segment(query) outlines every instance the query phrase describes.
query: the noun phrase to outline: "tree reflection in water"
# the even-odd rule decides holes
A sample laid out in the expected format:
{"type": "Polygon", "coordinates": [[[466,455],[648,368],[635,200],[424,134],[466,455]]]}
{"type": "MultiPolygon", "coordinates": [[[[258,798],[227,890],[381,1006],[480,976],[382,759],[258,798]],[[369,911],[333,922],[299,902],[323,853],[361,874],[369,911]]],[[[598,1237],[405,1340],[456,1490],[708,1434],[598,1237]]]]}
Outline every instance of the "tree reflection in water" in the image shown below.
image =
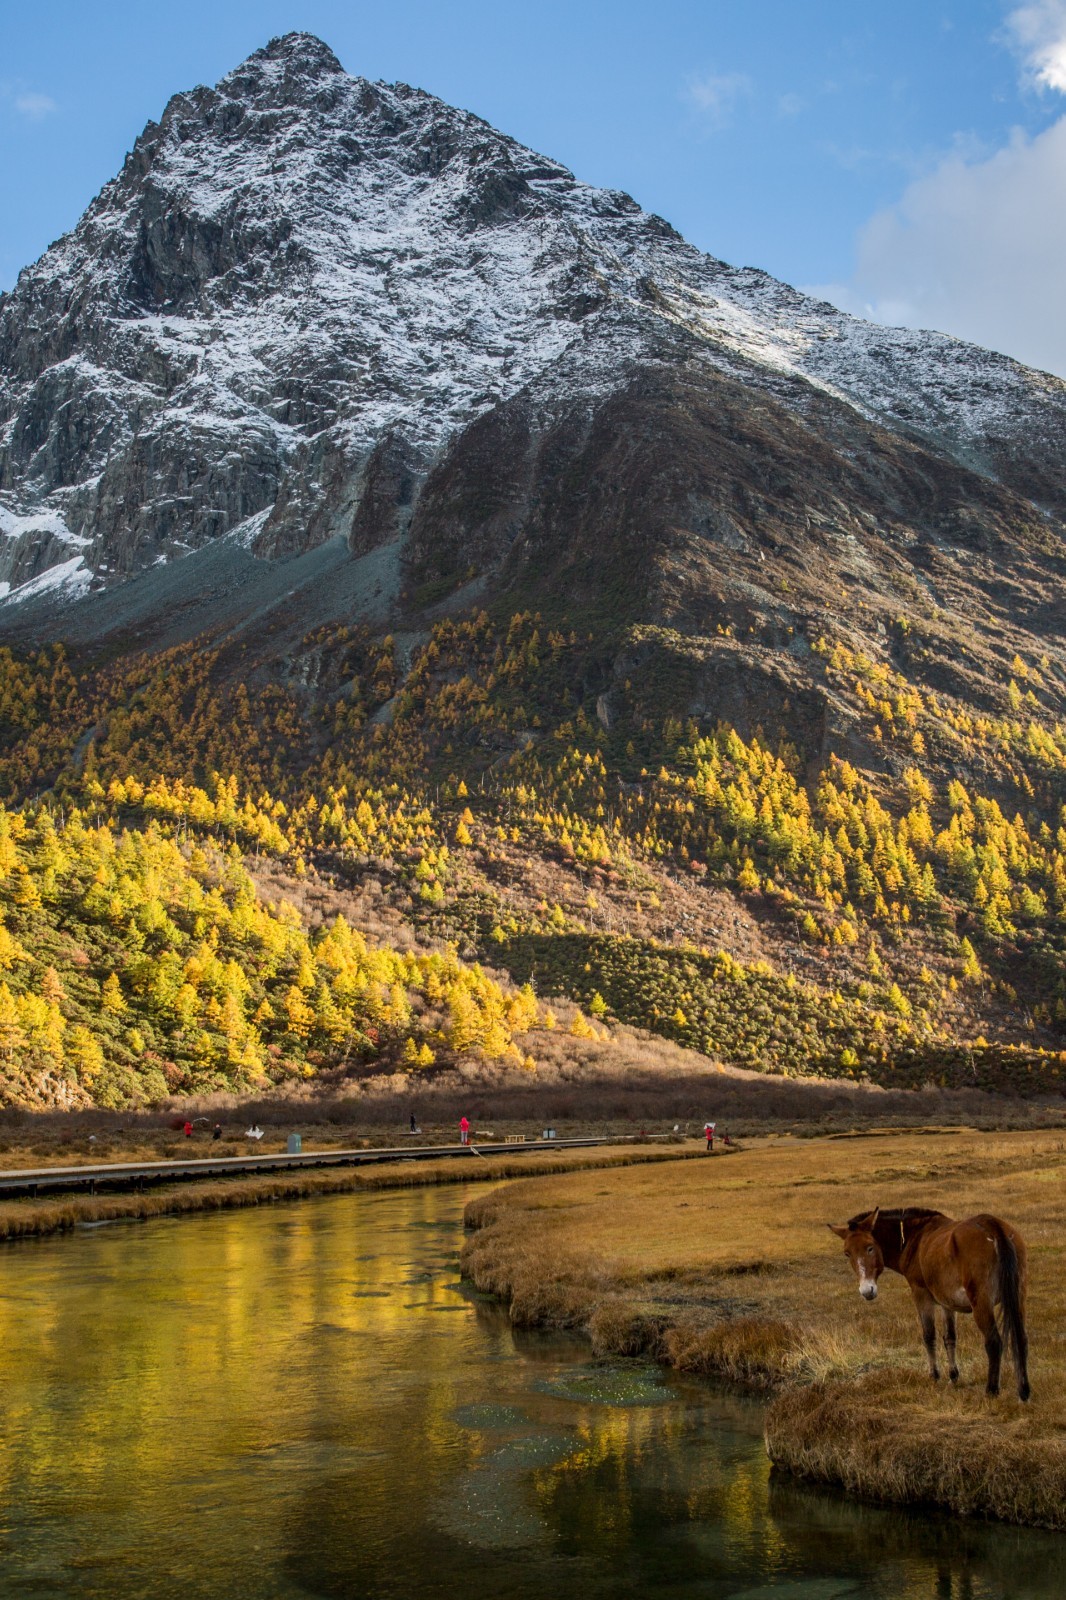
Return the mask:
{"type": "Polygon", "coordinates": [[[859,1506],[771,1476],[762,1447],[760,1406],[638,1365],[597,1366],[576,1342],[514,1334],[503,1312],[464,1291],[455,1267],[465,1192],[430,1189],[332,1199],[189,1220],[110,1228],[8,1249],[0,1313],[4,1408],[0,1442],[0,1592],[9,1600],[49,1595],[208,1600],[292,1600],[310,1596],[517,1600],[649,1596],[782,1600],[1041,1600],[1062,1594],[1060,1537],[859,1506]]]}

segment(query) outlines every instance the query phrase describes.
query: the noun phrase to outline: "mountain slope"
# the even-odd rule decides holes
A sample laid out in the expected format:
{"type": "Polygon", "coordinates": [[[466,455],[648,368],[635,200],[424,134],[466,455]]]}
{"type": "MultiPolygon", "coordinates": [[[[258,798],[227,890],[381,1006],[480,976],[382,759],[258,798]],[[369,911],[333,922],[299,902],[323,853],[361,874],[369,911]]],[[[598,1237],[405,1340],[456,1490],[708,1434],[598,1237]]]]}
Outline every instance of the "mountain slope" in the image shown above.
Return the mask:
{"type": "MultiPolygon", "coordinates": [[[[0,302],[0,579],[70,598],[229,536],[267,558],[297,554],[340,535],[358,553],[406,535],[428,477],[463,446],[472,423],[505,431],[515,410],[542,456],[563,418],[570,435],[664,369],[716,400],[721,384],[744,386],[754,414],[772,404],[820,429],[826,410],[846,416],[862,443],[872,426],[1004,485],[1057,517],[1066,503],[1061,441],[1066,417],[1066,384],[947,338],[863,325],[754,271],[735,271],[693,249],[626,196],[581,185],[564,169],[421,91],[348,77],[321,41],[294,33],[259,51],[215,87],[175,96],[83,218],[0,302]]],[[[498,537],[521,520],[522,503],[483,530],[463,569],[499,559],[498,537]]],[[[422,544],[436,538],[430,510],[422,512],[422,544]]]]}
{"type": "Polygon", "coordinates": [[[609,1014],[745,1068],[1057,1093],[1066,1059],[1066,654],[1063,639],[1066,384],[955,340],[870,326],[700,254],[624,195],[602,192],[424,92],[349,78],[321,42],[297,33],[272,42],[214,88],[177,96],[81,220],[0,302],[0,652],[0,1080],[0,1098],[135,1099],[177,1084],[216,1087],[459,1061],[476,1035],[487,1060],[529,1061],[498,1031],[518,1003],[482,980],[472,960],[581,1003],[573,1037],[596,1042],[609,1014]],[[440,970],[405,965],[376,1041],[362,1025],[385,1000],[360,957],[338,988],[323,927],[341,910],[392,950],[457,948],[455,1026],[440,1015],[440,970]],[[267,944],[301,928],[281,966],[246,950],[220,968],[212,946],[241,945],[255,915],[267,944]],[[467,1027],[472,993],[491,996],[478,1030],[467,1027]],[[102,1050],[119,1064],[106,1086],[94,1064],[102,1050]],[[152,887],[169,861],[170,900],[152,887]]]}

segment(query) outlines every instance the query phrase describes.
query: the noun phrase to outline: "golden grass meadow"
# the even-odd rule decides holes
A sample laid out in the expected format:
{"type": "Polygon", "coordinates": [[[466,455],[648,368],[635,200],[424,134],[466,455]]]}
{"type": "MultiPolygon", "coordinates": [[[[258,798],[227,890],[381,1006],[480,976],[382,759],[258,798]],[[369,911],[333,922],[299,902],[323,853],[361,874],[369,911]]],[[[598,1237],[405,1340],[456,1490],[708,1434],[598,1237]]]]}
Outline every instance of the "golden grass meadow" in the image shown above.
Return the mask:
{"type": "Polygon", "coordinates": [[[599,1355],[652,1356],[684,1371],[722,1377],[770,1392],[765,1441],[774,1466],[877,1500],[924,1505],[1056,1529],[1066,1523],[1066,1133],[927,1129],[817,1138],[767,1137],[737,1152],[666,1166],[574,1173],[549,1184],[519,1181],[469,1202],[463,1268],[478,1288],[503,1296],[517,1325],[579,1328],[599,1355]],[[877,1302],[864,1304],[837,1241],[825,1227],[875,1205],[928,1204],[958,1218],[987,1210],[1020,1226],[1030,1250],[1029,1321],[1033,1399],[1027,1407],[1015,1400],[1009,1374],[1000,1398],[985,1399],[985,1352],[970,1317],[959,1318],[960,1385],[930,1382],[909,1292],[902,1277],[886,1273],[877,1302]]]}

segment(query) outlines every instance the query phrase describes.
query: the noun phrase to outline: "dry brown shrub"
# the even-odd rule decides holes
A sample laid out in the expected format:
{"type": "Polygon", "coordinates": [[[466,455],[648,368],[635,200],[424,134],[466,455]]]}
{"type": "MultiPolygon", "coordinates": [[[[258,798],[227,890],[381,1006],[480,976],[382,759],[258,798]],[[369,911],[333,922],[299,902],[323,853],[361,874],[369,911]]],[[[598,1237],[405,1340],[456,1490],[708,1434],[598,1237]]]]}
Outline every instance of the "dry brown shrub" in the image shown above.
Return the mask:
{"type": "MultiPolygon", "coordinates": [[[[483,1230],[474,1235],[463,1250],[463,1272],[480,1291],[494,1295],[507,1303],[511,1320],[517,1325],[525,1327],[548,1326],[559,1328],[573,1328],[583,1326],[594,1302],[588,1287],[575,1284],[566,1259],[557,1252],[539,1249],[536,1239],[501,1248],[490,1230],[483,1230]]],[[[480,1207],[480,1214],[488,1220],[492,1217],[491,1206],[480,1207]]],[[[471,1208],[467,1208],[466,1221],[469,1226],[471,1208]]]]}
{"type": "Polygon", "coordinates": [[[509,1311],[512,1322],[517,1326],[526,1328],[545,1327],[573,1330],[586,1327],[595,1302],[593,1295],[581,1285],[531,1273],[518,1276],[513,1285],[509,1299],[509,1311]]]}
{"type": "Polygon", "coordinates": [[[800,1339],[796,1329],[789,1323],[775,1319],[751,1316],[717,1322],[705,1328],[682,1324],[666,1331],[663,1344],[668,1361],[679,1370],[703,1376],[720,1376],[751,1387],[772,1387],[783,1381],[788,1374],[800,1349],[800,1339]]]}
{"type": "Polygon", "coordinates": [[[647,1308],[627,1300],[612,1298],[600,1302],[594,1309],[588,1319],[587,1330],[596,1356],[614,1356],[629,1357],[650,1356],[657,1357],[663,1354],[660,1321],[648,1313],[647,1308]]]}

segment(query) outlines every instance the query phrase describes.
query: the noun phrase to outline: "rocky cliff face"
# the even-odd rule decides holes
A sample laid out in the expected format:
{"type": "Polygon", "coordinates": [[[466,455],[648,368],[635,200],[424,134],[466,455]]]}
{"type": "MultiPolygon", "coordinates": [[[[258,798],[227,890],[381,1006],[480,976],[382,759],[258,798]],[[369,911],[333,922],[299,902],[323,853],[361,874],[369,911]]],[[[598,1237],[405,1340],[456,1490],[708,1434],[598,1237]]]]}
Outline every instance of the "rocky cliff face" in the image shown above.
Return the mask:
{"type": "Polygon", "coordinates": [[[947,605],[953,585],[984,582],[996,607],[1020,584],[1030,607],[1053,601],[1066,488],[1066,384],[949,338],[864,325],[751,270],[736,271],[696,251],[626,195],[594,189],[476,119],[418,90],[349,77],[320,40],[294,33],[261,49],[214,88],[176,95],[79,222],[0,299],[0,578],[11,587],[0,621],[44,597],[89,595],[222,540],[275,561],[344,538],[355,560],[386,545],[400,551],[409,588],[445,589],[475,573],[597,590],[608,566],[649,619],[700,630],[720,603],[765,615],[781,605],[765,567],[813,607],[882,572],[881,590],[924,584],[947,605]]]}

